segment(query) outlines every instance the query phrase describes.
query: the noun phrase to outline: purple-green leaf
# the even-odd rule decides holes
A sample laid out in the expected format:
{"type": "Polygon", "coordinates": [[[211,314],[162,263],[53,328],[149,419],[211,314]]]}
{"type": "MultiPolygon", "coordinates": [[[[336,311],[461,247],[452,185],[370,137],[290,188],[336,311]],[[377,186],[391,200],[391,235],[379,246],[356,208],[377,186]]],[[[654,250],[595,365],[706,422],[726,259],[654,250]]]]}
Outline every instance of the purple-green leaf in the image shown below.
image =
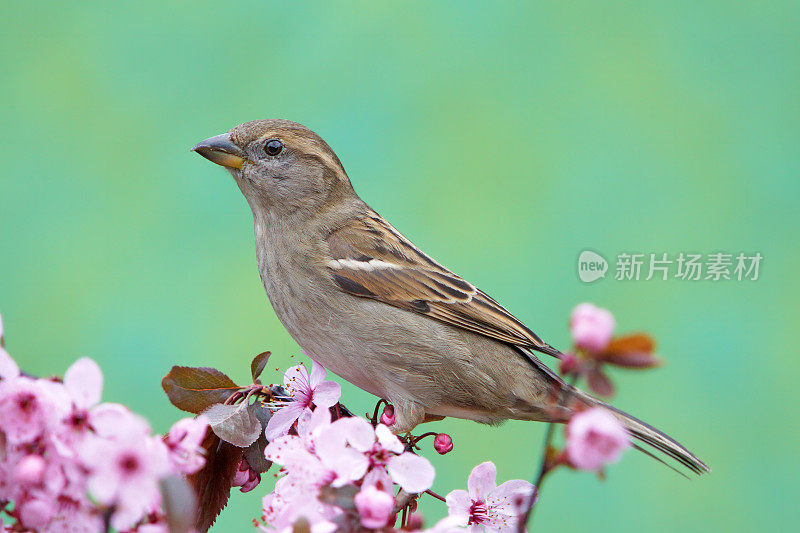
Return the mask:
{"type": "Polygon", "coordinates": [[[254,358],[251,363],[251,374],[254,382],[259,378],[265,367],[271,354],[270,350],[261,353],[254,358]]]}
{"type": "MultiPolygon", "coordinates": [[[[265,450],[268,442],[262,430],[255,442],[245,449],[244,456],[251,468],[260,473],[264,473],[271,467],[272,463],[265,458],[265,450]]],[[[248,407],[260,422],[261,426],[265,428],[271,416],[270,412],[260,401],[256,401],[248,407]]]]}
{"type": "Polygon", "coordinates": [[[201,367],[188,367],[174,366],[162,380],[162,387],[172,404],[181,410],[196,414],[203,412],[211,406],[223,402],[232,394],[240,388],[226,375],[217,369],[201,367]]]}
{"type": "Polygon", "coordinates": [[[262,432],[263,428],[256,415],[245,402],[237,405],[214,404],[203,413],[208,419],[212,431],[224,441],[239,447],[245,448],[253,444],[262,432]]]}
{"type": "Polygon", "coordinates": [[[201,447],[205,450],[206,463],[202,469],[194,474],[188,476],[188,480],[197,495],[198,504],[195,525],[199,532],[204,533],[208,530],[226,504],[230,495],[232,482],[242,457],[242,449],[223,441],[213,432],[208,431],[201,447]]]}

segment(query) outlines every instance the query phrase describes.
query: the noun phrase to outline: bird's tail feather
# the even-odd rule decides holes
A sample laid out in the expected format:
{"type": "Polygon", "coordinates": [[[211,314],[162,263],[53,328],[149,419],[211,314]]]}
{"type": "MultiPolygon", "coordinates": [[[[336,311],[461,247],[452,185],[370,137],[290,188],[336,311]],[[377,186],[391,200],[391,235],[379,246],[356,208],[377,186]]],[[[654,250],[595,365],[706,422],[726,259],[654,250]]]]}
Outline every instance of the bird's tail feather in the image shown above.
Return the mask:
{"type": "MultiPolygon", "coordinates": [[[[682,445],[661,431],[638,419],[614,407],[584,393],[574,388],[581,401],[593,406],[600,406],[609,410],[624,426],[632,437],[681,464],[698,475],[711,471],[709,467],[701,460],[682,445]]],[[[633,446],[656,459],[661,460],[646,449],[637,445],[633,446]]]]}

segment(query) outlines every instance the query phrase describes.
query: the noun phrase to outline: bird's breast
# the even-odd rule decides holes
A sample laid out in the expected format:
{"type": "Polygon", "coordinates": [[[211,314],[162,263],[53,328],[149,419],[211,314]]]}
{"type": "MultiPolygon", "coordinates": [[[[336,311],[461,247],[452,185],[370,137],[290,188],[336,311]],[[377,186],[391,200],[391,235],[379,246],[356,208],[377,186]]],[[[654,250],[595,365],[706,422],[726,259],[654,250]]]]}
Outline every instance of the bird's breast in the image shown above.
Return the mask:
{"type": "Polygon", "coordinates": [[[375,372],[355,354],[364,353],[364,346],[358,346],[359,335],[352,330],[352,325],[363,323],[364,319],[354,316],[358,313],[349,307],[342,297],[353,298],[337,290],[327,272],[327,267],[315,263],[318,256],[310,246],[306,252],[298,252],[295,246],[280,249],[283,243],[265,243],[273,246],[259,246],[258,255],[259,272],[266,292],[277,317],[305,354],[342,378],[375,395],[384,396],[384,390],[377,385],[375,372]]]}

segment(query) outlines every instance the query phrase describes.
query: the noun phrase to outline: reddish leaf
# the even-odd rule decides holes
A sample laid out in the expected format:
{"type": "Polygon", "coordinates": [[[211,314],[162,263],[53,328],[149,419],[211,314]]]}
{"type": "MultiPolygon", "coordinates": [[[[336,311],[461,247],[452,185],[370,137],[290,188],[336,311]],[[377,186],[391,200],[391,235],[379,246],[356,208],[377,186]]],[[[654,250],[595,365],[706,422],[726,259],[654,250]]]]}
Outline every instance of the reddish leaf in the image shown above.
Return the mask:
{"type": "Polygon", "coordinates": [[[196,414],[203,412],[212,405],[223,402],[234,392],[240,388],[227,375],[214,368],[173,366],[169,373],[162,380],[162,387],[172,404],[181,410],[196,414]]]}
{"type": "Polygon", "coordinates": [[[224,508],[229,498],[233,479],[242,457],[242,449],[223,441],[213,432],[208,431],[202,445],[206,452],[206,464],[200,471],[188,477],[188,481],[196,493],[198,502],[198,509],[195,526],[199,532],[204,533],[210,528],[219,514],[224,508]]]}
{"type": "Polygon", "coordinates": [[[224,441],[243,448],[252,445],[263,431],[260,421],[245,402],[238,405],[215,404],[203,413],[208,419],[210,426],[214,433],[224,441]]]}
{"type": "Polygon", "coordinates": [[[644,352],[652,352],[655,348],[655,341],[650,335],[643,333],[637,333],[613,338],[608,345],[605,351],[615,353],[644,352]]]}
{"type": "Polygon", "coordinates": [[[603,359],[606,363],[621,367],[644,369],[660,366],[663,361],[651,353],[638,353],[634,352],[632,353],[619,353],[613,354],[603,359]]]}
{"type": "MultiPolygon", "coordinates": [[[[264,453],[268,442],[263,431],[261,431],[257,440],[244,450],[244,456],[251,468],[258,473],[264,473],[271,467],[272,463],[266,459],[264,453]]],[[[258,401],[250,405],[249,408],[260,422],[262,427],[265,428],[271,417],[270,411],[264,406],[262,402],[258,401]]]]}
{"type": "Polygon", "coordinates": [[[590,389],[596,394],[602,396],[610,396],[614,394],[614,386],[606,375],[597,367],[590,368],[586,374],[587,383],[590,389]]]}
{"type": "Polygon", "coordinates": [[[261,353],[254,358],[251,363],[251,374],[254,382],[259,378],[265,367],[271,354],[270,350],[261,353]]]}
{"type": "Polygon", "coordinates": [[[599,357],[600,360],[618,366],[632,368],[647,368],[659,365],[661,362],[653,353],[655,346],[654,340],[648,334],[634,334],[621,337],[614,338],[599,357]]]}

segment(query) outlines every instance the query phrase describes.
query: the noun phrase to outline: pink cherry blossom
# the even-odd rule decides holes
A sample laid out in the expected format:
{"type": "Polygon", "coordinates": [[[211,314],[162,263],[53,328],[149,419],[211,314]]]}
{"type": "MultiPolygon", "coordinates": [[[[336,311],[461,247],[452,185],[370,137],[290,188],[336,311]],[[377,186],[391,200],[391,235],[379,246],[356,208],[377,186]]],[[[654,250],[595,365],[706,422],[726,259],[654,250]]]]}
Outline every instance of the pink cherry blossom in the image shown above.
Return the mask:
{"type": "Polygon", "coordinates": [[[285,435],[270,442],[265,451],[266,458],[271,461],[286,466],[290,473],[304,480],[304,483],[319,488],[328,484],[338,487],[357,480],[364,476],[369,465],[365,456],[347,445],[346,418],[331,424],[330,412],[326,408],[302,413],[298,422],[298,435],[285,435]]]}
{"type": "Polygon", "coordinates": [[[287,533],[291,532],[296,521],[301,517],[305,518],[310,524],[312,533],[331,533],[338,528],[332,520],[342,513],[341,509],[320,502],[317,498],[317,493],[308,491],[301,481],[292,475],[283,477],[278,480],[272,493],[264,497],[262,503],[262,519],[268,527],[260,527],[265,531],[278,531],[282,533],[287,533]]]}
{"type": "Polygon", "coordinates": [[[581,303],[575,307],[571,315],[570,327],[573,340],[577,346],[593,353],[602,352],[611,340],[615,327],[615,321],[611,312],[606,309],[600,308],[590,303],[581,303]]]}
{"type": "Polygon", "coordinates": [[[118,529],[125,529],[133,525],[138,517],[147,512],[159,499],[158,480],[170,473],[167,448],[160,438],[143,433],[142,422],[132,415],[122,421],[123,425],[116,429],[114,439],[93,439],[86,443],[81,451],[81,455],[91,472],[88,479],[88,488],[93,497],[103,504],[113,504],[117,507],[111,523],[118,529]]]}
{"type": "Polygon", "coordinates": [[[433,467],[428,460],[410,452],[406,452],[403,445],[387,426],[380,424],[375,428],[363,418],[353,417],[340,420],[336,422],[344,432],[344,436],[352,447],[359,451],[367,458],[370,469],[375,468],[386,469],[391,478],[409,493],[418,493],[423,492],[431,487],[435,474],[433,467]]]}
{"type": "Polygon", "coordinates": [[[500,532],[509,531],[516,531],[519,517],[525,510],[532,493],[535,494],[536,488],[529,482],[522,480],[509,480],[497,487],[496,480],[496,468],[493,462],[485,462],[474,467],[468,479],[468,490],[453,490],[446,497],[449,514],[454,523],[442,524],[448,528],[453,525],[466,526],[473,532],[486,531],[500,532]]]}
{"type": "Polygon", "coordinates": [[[567,436],[566,453],[569,463],[576,468],[591,471],[599,471],[606,464],[617,462],[623,453],[630,445],[630,439],[628,433],[622,425],[610,412],[600,407],[595,407],[574,415],[569,422],[566,430],[567,436]]]}
{"type": "Polygon", "coordinates": [[[102,518],[105,505],[113,509],[111,524],[116,530],[148,531],[167,531],[160,505],[159,481],[166,477],[197,468],[202,461],[199,445],[205,432],[205,422],[192,420],[178,421],[167,439],[153,435],[146,421],[119,404],[100,404],[103,376],[98,366],[88,358],[79,359],[67,370],[63,382],[56,379],[36,379],[20,375],[16,362],[4,350],[0,354],[0,427],[3,431],[0,452],[0,501],[13,504],[11,531],[35,530],[41,533],[92,533],[103,529],[102,518]]]}
{"type": "Polygon", "coordinates": [[[31,441],[42,434],[46,430],[55,426],[58,421],[59,408],[55,400],[50,394],[49,388],[40,380],[35,380],[24,377],[19,377],[15,379],[0,381],[0,424],[8,441],[14,444],[31,441]]]}
{"type": "Polygon", "coordinates": [[[371,529],[375,529],[384,527],[392,514],[392,510],[394,506],[394,498],[389,494],[383,490],[379,490],[373,486],[368,486],[361,489],[356,495],[354,499],[355,506],[359,513],[361,524],[366,528],[371,529]]]}
{"type": "Polygon", "coordinates": [[[341,396],[341,389],[339,383],[324,380],[326,373],[323,367],[312,361],[312,370],[310,376],[304,365],[299,365],[289,368],[284,374],[284,385],[288,392],[293,395],[294,400],[275,412],[269,421],[265,430],[266,438],[271,441],[278,437],[286,435],[294,423],[306,409],[310,409],[312,405],[317,407],[328,408],[336,404],[341,396]]]}
{"type": "Polygon", "coordinates": [[[182,474],[192,474],[200,470],[205,463],[205,459],[201,445],[208,430],[208,421],[205,416],[201,415],[195,418],[185,418],[178,421],[171,427],[164,440],[165,445],[169,451],[169,458],[182,474]]]}
{"type": "Polygon", "coordinates": [[[297,425],[297,435],[284,435],[270,442],[264,453],[267,459],[284,466],[284,476],[280,478],[273,493],[265,497],[263,520],[270,527],[280,531],[289,530],[297,517],[304,516],[310,521],[313,531],[327,529],[337,515],[342,513],[342,509],[317,501],[322,489],[327,486],[340,487],[351,484],[361,485],[355,501],[362,523],[367,527],[377,528],[387,524],[394,504],[393,487],[395,482],[409,492],[422,492],[432,485],[434,469],[427,460],[405,450],[404,444],[383,424],[375,428],[363,418],[349,417],[331,422],[331,416],[327,407],[301,413],[297,425]]]}

